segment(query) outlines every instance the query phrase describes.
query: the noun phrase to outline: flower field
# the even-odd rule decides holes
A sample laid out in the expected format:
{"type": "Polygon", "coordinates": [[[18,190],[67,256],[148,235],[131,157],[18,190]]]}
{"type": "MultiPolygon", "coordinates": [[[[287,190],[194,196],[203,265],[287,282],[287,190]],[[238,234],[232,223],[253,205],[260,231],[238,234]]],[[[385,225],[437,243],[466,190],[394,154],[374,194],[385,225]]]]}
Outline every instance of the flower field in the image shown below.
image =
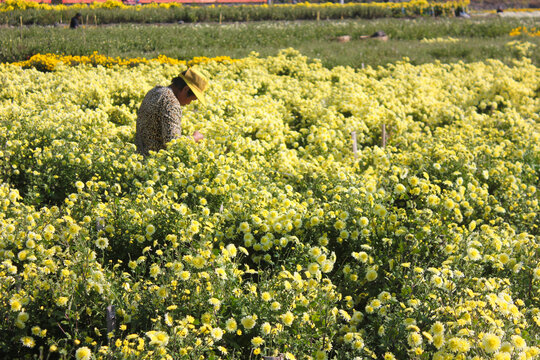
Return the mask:
{"type": "Polygon", "coordinates": [[[34,1],[24,0],[7,0],[0,3],[0,20],[2,24],[50,25],[67,21],[79,11],[86,20],[84,24],[137,23],[175,23],[179,21],[186,22],[229,22],[270,20],[268,21],[289,20],[342,19],[346,18],[365,19],[412,16],[435,16],[454,17],[456,12],[467,8],[469,0],[448,1],[444,2],[421,0],[414,0],[402,2],[380,2],[358,3],[349,2],[343,5],[331,2],[317,3],[302,2],[297,4],[251,5],[230,6],[226,4],[218,4],[187,6],[180,2],[152,3],[148,4],[146,0],[141,1],[145,5],[125,5],[122,1],[110,0],[89,4],[57,5],[41,4],[34,1]]]}
{"type": "Polygon", "coordinates": [[[135,114],[146,92],[156,84],[165,84],[186,67],[186,62],[105,60],[104,66],[95,60],[34,58],[34,63],[0,64],[0,357],[14,359],[256,359],[281,355],[285,359],[534,359],[540,356],[539,172],[540,168],[540,70],[525,57],[510,66],[494,60],[471,63],[412,65],[406,60],[380,68],[325,67],[290,48],[269,59],[254,54],[242,60],[197,61],[197,68],[210,78],[207,108],[191,103],[182,118],[184,135],[199,129],[207,138],[197,145],[187,137],[173,141],[167,149],[144,159],[134,151],[135,114]],[[357,137],[355,152],[351,132],[357,137]]]}

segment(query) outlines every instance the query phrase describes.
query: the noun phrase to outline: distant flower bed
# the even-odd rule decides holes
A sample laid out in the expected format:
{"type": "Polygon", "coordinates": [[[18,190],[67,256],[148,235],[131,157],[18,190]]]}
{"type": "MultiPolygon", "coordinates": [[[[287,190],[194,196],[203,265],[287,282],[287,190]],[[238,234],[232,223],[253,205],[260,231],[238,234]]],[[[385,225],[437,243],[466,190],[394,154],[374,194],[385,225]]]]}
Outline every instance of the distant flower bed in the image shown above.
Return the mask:
{"type": "Polygon", "coordinates": [[[26,0],[8,0],[0,4],[0,12],[4,13],[5,22],[16,26],[21,21],[25,24],[52,24],[61,20],[67,20],[77,12],[81,12],[83,17],[88,16],[97,23],[132,22],[169,22],[182,21],[186,22],[209,21],[245,21],[268,20],[330,19],[353,18],[370,18],[416,16],[453,16],[468,6],[469,1],[430,2],[425,0],[415,0],[407,2],[369,3],[347,3],[343,5],[336,3],[330,3],[312,4],[308,2],[295,4],[223,6],[186,6],[180,3],[155,3],[143,5],[126,5],[119,1],[109,0],[105,2],[95,2],[91,4],[58,5],[42,4],[26,0]]]}
{"type": "Polygon", "coordinates": [[[461,40],[459,39],[450,37],[444,38],[438,37],[440,38],[430,38],[432,39],[425,38],[420,41],[423,43],[453,43],[458,42],[461,40]]]}
{"type": "Polygon", "coordinates": [[[117,58],[109,57],[95,52],[89,56],[78,56],[50,54],[37,54],[25,61],[12,63],[25,68],[35,68],[44,71],[51,71],[62,65],[75,66],[81,64],[89,64],[95,66],[111,67],[116,65],[125,66],[133,66],[155,62],[163,64],[180,65],[185,65],[190,66],[212,62],[231,62],[238,61],[226,56],[222,56],[213,58],[201,57],[196,57],[188,61],[175,59],[162,55],[154,59],[138,58],[117,58]]]}
{"type": "Polygon", "coordinates": [[[540,29],[537,30],[535,27],[528,29],[526,28],[528,27],[517,27],[519,28],[512,29],[512,30],[509,35],[512,36],[516,36],[523,35],[527,36],[540,37],[540,29]]]}

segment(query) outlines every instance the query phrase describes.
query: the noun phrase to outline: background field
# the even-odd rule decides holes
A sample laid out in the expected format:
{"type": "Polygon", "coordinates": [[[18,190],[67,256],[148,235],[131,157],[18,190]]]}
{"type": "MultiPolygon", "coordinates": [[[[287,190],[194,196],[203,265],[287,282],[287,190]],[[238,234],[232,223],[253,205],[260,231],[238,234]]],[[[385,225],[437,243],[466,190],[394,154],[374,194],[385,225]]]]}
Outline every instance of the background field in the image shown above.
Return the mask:
{"type": "Polygon", "coordinates": [[[349,19],[397,18],[427,16],[437,16],[452,17],[457,15],[467,6],[465,1],[456,1],[441,3],[422,1],[415,1],[399,3],[376,2],[372,3],[348,3],[342,6],[338,3],[311,4],[307,3],[292,4],[290,0],[288,4],[266,5],[248,5],[230,6],[224,5],[212,6],[192,6],[175,3],[167,3],[131,6],[126,5],[119,1],[113,0],[95,3],[89,6],[82,4],[53,6],[45,4],[40,4],[26,0],[11,0],[11,3],[0,3],[0,23],[8,25],[51,25],[68,22],[78,11],[86,21],[96,25],[124,23],[175,23],[179,21],[190,23],[200,22],[284,20],[349,19]]]}
{"type": "MultiPolygon", "coordinates": [[[[76,55],[89,55],[96,51],[109,56],[154,58],[161,54],[180,59],[190,59],[196,56],[228,56],[241,59],[254,50],[263,56],[274,55],[282,48],[294,47],[310,58],[319,58],[327,68],[343,64],[360,68],[362,64],[375,66],[397,61],[407,56],[414,65],[439,60],[443,62],[476,61],[488,58],[499,59],[508,64],[515,56],[504,47],[507,42],[518,39],[540,44],[539,37],[512,37],[508,35],[513,28],[522,27],[533,28],[537,23],[537,19],[506,19],[496,18],[474,19],[422,19],[413,20],[395,19],[328,21],[269,22],[216,24],[193,24],[90,26],[75,31],[56,27],[39,27],[5,28],[0,30],[0,62],[22,61],[37,53],[48,53],[76,55]],[[370,35],[378,30],[386,31],[390,38],[387,42],[375,40],[359,40],[360,35],[370,35]],[[422,42],[421,39],[454,38],[458,42],[422,42]],[[351,35],[351,42],[337,43],[336,38],[342,35],[351,35]]],[[[537,65],[540,61],[540,55],[537,51],[532,53],[532,61],[537,65]]]]}

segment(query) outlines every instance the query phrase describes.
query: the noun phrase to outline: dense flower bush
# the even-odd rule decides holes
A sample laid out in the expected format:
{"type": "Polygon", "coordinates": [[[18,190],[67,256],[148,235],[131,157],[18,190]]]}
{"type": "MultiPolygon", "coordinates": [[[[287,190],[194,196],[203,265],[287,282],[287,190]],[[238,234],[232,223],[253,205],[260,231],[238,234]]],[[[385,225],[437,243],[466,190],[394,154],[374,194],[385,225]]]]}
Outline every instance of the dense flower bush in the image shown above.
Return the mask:
{"type": "Polygon", "coordinates": [[[405,61],[376,69],[324,68],[290,48],[271,58],[253,56],[234,62],[208,61],[197,66],[211,79],[207,108],[193,102],[184,112],[183,125],[186,136],[197,129],[206,135],[198,145],[187,137],[173,141],[168,148],[145,159],[136,153],[133,141],[137,108],[146,92],[155,84],[166,84],[187,65],[153,61],[141,62],[136,66],[63,63],[46,71],[10,64],[0,64],[0,306],[0,354],[2,358],[57,357],[83,359],[228,359],[283,355],[287,359],[408,359],[535,359],[540,355],[540,292],[538,179],[540,166],[540,71],[524,57],[509,68],[500,62],[413,65],[405,61]],[[383,123],[388,136],[385,147],[381,146],[383,123]],[[354,130],[358,151],[353,153],[351,134],[354,130]]]}

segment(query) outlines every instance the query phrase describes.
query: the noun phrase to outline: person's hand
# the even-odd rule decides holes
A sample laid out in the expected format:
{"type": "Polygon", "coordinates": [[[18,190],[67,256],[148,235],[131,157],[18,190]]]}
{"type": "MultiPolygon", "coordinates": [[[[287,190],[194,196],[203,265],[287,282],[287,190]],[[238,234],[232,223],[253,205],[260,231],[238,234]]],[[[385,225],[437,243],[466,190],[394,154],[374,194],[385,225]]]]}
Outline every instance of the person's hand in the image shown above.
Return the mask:
{"type": "Polygon", "coordinates": [[[202,141],[200,140],[204,139],[204,135],[197,131],[195,131],[192,136],[193,136],[194,141],[197,142],[202,141]]]}

